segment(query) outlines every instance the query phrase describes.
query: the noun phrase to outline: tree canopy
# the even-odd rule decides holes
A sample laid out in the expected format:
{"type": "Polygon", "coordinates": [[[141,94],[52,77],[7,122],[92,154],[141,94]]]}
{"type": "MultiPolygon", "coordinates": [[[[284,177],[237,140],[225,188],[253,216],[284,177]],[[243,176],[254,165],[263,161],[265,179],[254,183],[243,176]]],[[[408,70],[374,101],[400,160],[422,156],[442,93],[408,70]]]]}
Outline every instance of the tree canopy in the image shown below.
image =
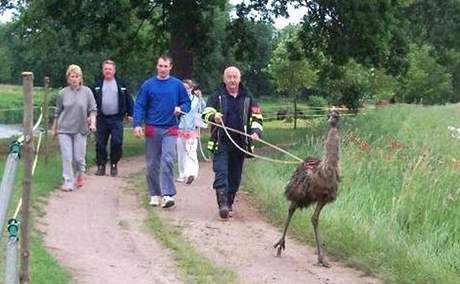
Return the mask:
{"type": "Polygon", "coordinates": [[[236,65],[242,70],[243,80],[257,96],[272,96],[276,93],[291,93],[296,97],[307,88],[309,94],[322,97],[331,103],[344,104],[354,108],[370,100],[385,100],[426,103],[458,102],[457,94],[460,90],[460,41],[455,33],[460,29],[460,2],[456,0],[372,0],[368,1],[352,0],[246,0],[237,5],[235,11],[228,0],[186,1],[105,0],[95,1],[20,0],[16,1],[0,0],[0,11],[15,8],[17,15],[11,23],[0,24],[0,58],[4,64],[0,67],[0,82],[18,84],[22,70],[33,70],[37,77],[50,76],[54,86],[65,85],[64,74],[66,66],[73,63],[83,66],[85,80],[90,82],[100,75],[100,63],[107,57],[117,62],[117,70],[135,88],[155,72],[155,59],[159,54],[168,53],[174,58],[173,73],[180,78],[192,78],[199,82],[205,92],[209,92],[219,83],[223,69],[230,65],[236,65]],[[307,12],[299,24],[278,31],[271,24],[276,17],[287,17],[289,5],[306,8],[307,12]],[[430,85],[433,91],[426,94],[427,88],[416,88],[421,83],[430,85]]]}

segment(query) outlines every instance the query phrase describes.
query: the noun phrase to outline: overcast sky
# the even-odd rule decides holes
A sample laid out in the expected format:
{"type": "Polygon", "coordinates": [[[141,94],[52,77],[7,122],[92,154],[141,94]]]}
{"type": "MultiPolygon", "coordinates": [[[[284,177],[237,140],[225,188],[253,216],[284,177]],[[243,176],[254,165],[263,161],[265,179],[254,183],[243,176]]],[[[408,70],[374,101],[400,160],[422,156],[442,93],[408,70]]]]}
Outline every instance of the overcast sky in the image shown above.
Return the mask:
{"type": "Polygon", "coordinates": [[[10,10],[8,10],[1,15],[0,16],[0,22],[6,22],[11,20],[12,16],[12,14],[10,10]]]}
{"type": "MultiPolygon", "coordinates": [[[[274,25],[277,29],[281,29],[288,25],[289,23],[295,24],[299,23],[302,19],[302,17],[306,14],[307,8],[303,7],[299,9],[295,9],[291,6],[288,7],[288,12],[290,16],[289,18],[281,18],[275,19],[274,24],[274,25]]],[[[230,3],[234,5],[241,3],[244,0],[230,0],[230,3]]]]}
{"type": "MultiPolygon", "coordinates": [[[[284,18],[280,18],[276,19],[274,25],[277,29],[281,29],[286,26],[290,23],[294,23],[295,24],[300,22],[303,16],[306,12],[306,8],[298,9],[294,9],[293,7],[289,7],[288,11],[290,16],[290,17],[286,19],[284,18]]],[[[12,14],[10,10],[8,10],[0,16],[0,22],[6,22],[11,20],[12,16],[12,14]]],[[[230,0],[230,3],[234,4],[234,5],[239,3],[243,0],[230,0]]]]}

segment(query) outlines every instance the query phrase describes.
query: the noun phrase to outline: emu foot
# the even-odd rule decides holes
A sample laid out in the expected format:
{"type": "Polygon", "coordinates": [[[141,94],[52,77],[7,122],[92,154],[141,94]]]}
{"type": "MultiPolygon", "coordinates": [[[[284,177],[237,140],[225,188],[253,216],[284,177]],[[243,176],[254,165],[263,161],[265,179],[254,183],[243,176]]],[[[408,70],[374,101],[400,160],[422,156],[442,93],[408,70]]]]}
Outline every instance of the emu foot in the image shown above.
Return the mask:
{"type": "Polygon", "coordinates": [[[321,266],[326,268],[330,268],[330,264],[321,257],[319,259],[318,257],[318,262],[314,265],[318,266],[321,266]]]}
{"type": "Polygon", "coordinates": [[[274,244],[274,248],[277,248],[277,252],[276,256],[279,257],[281,256],[281,251],[284,250],[285,250],[285,239],[283,238],[278,241],[278,242],[274,244]]]}

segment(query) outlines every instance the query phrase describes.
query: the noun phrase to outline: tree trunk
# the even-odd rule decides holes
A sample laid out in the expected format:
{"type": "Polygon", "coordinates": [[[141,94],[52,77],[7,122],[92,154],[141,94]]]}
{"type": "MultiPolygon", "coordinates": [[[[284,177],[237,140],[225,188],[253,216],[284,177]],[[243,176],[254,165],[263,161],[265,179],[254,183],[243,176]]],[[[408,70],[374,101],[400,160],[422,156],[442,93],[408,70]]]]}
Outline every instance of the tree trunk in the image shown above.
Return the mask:
{"type": "Polygon", "coordinates": [[[193,54],[191,50],[191,47],[187,46],[187,41],[184,40],[184,36],[181,36],[186,32],[184,31],[181,32],[176,30],[171,33],[170,48],[171,56],[173,60],[173,74],[182,79],[187,79],[192,77],[193,63],[193,54]]]}
{"type": "Polygon", "coordinates": [[[169,7],[169,30],[171,35],[169,44],[170,50],[170,54],[173,60],[173,74],[182,79],[191,78],[193,69],[193,47],[194,39],[199,31],[197,31],[197,27],[198,23],[196,22],[200,17],[200,7],[196,1],[174,1],[169,7]]]}

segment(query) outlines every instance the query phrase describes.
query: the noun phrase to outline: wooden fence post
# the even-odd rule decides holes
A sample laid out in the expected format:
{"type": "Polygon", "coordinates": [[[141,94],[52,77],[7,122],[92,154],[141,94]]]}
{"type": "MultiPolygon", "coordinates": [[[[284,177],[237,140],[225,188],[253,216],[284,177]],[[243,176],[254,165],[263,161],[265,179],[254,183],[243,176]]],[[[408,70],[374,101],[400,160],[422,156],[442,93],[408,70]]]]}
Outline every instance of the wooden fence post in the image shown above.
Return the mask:
{"type": "Polygon", "coordinates": [[[23,158],[24,162],[24,168],[23,191],[22,198],[23,202],[21,210],[22,219],[20,245],[21,243],[21,254],[20,273],[19,278],[20,284],[26,284],[30,282],[29,273],[29,216],[31,191],[33,158],[33,135],[32,131],[33,125],[33,96],[32,92],[33,88],[33,72],[22,72],[24,102],[24,116],[23,120],[24,134],[23,158]]]}
{"type": "Polygon", "coordinates": [[[44,88],[43,109],[43,124],[45,133],[44,138],[44,142],[45,146],[44,150],[45,160],[45,165],[49,164],[48,163],[48,154],[49,156],[48,147],[48,129],[49,125],[48,104],[48,100],[49,86],[50,80],[48,76],[44,76],[44,88]]]}

